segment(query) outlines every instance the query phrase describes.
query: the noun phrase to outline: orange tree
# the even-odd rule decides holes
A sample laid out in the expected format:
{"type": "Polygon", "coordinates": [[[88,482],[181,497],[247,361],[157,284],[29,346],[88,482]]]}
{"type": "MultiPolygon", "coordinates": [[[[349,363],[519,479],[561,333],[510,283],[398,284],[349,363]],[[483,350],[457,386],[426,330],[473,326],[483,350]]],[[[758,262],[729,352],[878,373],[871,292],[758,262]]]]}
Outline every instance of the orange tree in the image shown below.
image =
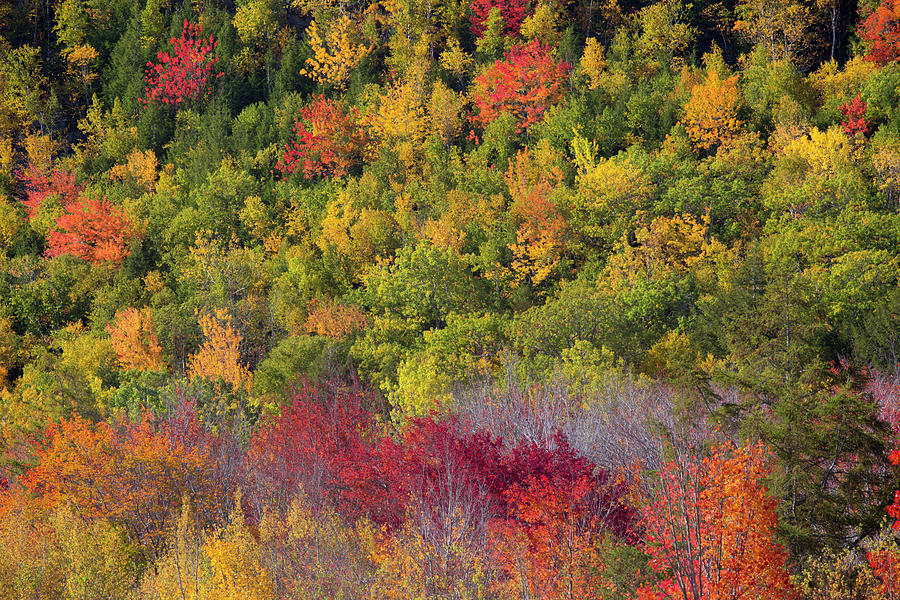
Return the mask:
{"type": "Polygon", "coordinates": [[[796,597],[786,569],[787,553],[774,539],[776,524],[776,501],[769,494],[762,480],[768,473],[769,456],[764,446],[759,443],[731,449],[723,445],[713,446],[709,457],[679,456],[662,469],[658,485],[648,492],[643,510],[644,539],[651,566],[660,575],[657,584],[640,588],[639,600],[789,600],[796,597]]]}
{"type": "Polygon", "coordinates": [[[214,467],[204,445],[179,437],[175,428],[165,423],[156,428],[148,415],[139,423],[128,423],[116,428],[106,422],[93,424],[78,415],[48,427],[46,440],[35,452],[36,465],[23,478],[24,486],[47,507],[69,505],[86,517],[106,520],[124,527],[133,541],[140,544],[150,556],[158,556],[165,538],[165,525],[186,496],[204,516],[211,518],[217,513],[215,505],[218,494],[214,493],[214,467]]]}

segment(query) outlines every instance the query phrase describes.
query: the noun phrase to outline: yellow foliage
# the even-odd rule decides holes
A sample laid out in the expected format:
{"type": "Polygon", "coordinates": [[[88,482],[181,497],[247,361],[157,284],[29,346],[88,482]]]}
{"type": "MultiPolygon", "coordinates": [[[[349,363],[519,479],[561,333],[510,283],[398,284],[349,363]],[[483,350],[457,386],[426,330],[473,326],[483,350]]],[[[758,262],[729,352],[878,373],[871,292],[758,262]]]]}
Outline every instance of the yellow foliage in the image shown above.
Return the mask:
{"type": "Polygon", "coordinates": [[[804,136],[793,141],[785,147],[782,160],[789,166],[801,167],[795,170],[801,173],[805,171],[822,178],[834,177],[852,163],[854,146],[839,127],[832,127],[825,131],[815,128],[810,131],[808,136],[804,136]]]}
{"type": "Polygon", "coordinates": [[[849,550],[844,550],[838,553],[833,550],[827,550],[821,554],[805,559],[801,570],[792,576],[792,581],[802,598],[820,600],[855,600],[865,598],[875,600],[881,597],[875,593],[879,584],[868,565],[861,564],[855,553],[849,550]]]}
{"type": "Polygon", "coordinates": [[[19,600],[25,598],[37,600],[57,600],[65,595],[64,560],[55,550],[55,542],[52,530],[40,517],[35,507],[24,496],[0,491],[0,499],[4,505],[0,514],[0,600],[19,600]]]}
{"type": "Polygon", "coordinates": [[[528,41],[535,40],[549,47],[556,47],[561,37],[561,34],[558,28],[559,22],[559,16],[555,9],[555,3],[545,1],[540,3],[535,7],[534,12],[523,21],[520,28],[520,32],[523,38],[528,41]]]}
{"type": "Polygon", "coordinates": [[[11,170],[14,165],[15,151],[12,138],[0,136],[0,173],[5,174],[11,174],[11,170]]]}
{"type": "Polygon", "coordinates": [[[380,600],[424,600],[432,598],[451,598],[463,600],[480,600],[490,597],[488,587],[490,576],[487,560],[476,551],[471,543],[477,536],[468,523],[460,508],[445,515],[435,515],[443,518],[438,529],[440,535],[434,535],[434,529],[415,526],[415,515],[395,534],[380,533],[370,554],[378,569],[372,588],[372,598],[380,600]]]}
{"type": "Polygon", "coordinates": [[[428,119],[425,112],[425,100],[424,77],[412,76],[402,82],[389,86],[385,92],[379,96],[377,108],[365,114],[365,119],[371,137],[383,143],[394,140],[406,140],[415,145],[421,143],[428,130],[428,119]]]}
{"type": "Polygon", "coordinates": [[[203,551],[209,562],[212,575],[209,587],[210,592],[207,598],[219,600],[274,600],[275,594],[267,571],[262,564],[258,545],[245,523],[238,493],[236,504],[231,514],[229,524],[219,534],[208,539],[204,545],[203,551]]]}
{"type": "Polygon", "coordinates": [[[510,244],[509,248],[513,254],[511,269],[513,273],[513,280],[516,284],[520,284],[527,279],[536,286],[543,282],[552,272],[561,257],[561,245],[559,240],[551,233],[540,231],[536,232],[524,227],[518,230],[516,236],[516,243],[510,244]]]}
{"type": "Polygon", "coordinates": [[[270,233],[277,233],[273,231],[274,220],[269,212],[268,208],[259,196],[253,195],[245,199],[244,206],[239,213],[239,217],[242,223],[249,233],[256,239],[262,241],[266,240],[270,233]]]}
{"type": "Polygon", "coordinates": [[[710,70],[704,83],[693,87],[690,99],[687,103],[682,121],[690,138],[696,147],[703,150],[713,148],[738,135],[742,124],[737,118],[737,112],[740,106],[740,94],[737,84],[737,74],[722,80],[716,70],[710,70]]]}
{"type": "Polygon", "coordinates": [[[69,70],[79,75],[86,90],[97,77],[97,73],[91,72],[91,68],[95,60],[98,58],[99,54],[90,44],[80,44],[64,52],[65,58],[69,65],[69,70]]]}
{"type": "Polygon", "coordinates": [[[7,376],[11,367],[19,352],[19,341],[12,329],[11,323],[8,318],[0,316],[0,390],[6,389],[8,385],[7,376]]]}
{"type": "Polygon", "coordinates": [[[57,142],[47,135],[28,134],[25,139],[24,144],[29,163],[37,168],[42,172],[47,173],[51,170],[53,163],[53,159],[56,154],[57,148],[57,142]]]}
{"type": "Polygon", "coordinates": [[[428,133],[435,135],[443,141],[448,147],[453,140],[457,138],[460,133],[463,121],[461,114],[465,106],[466,102],[464,94],[455,92],[444,85],[438,80],[433,87],[428,114],[428,133]]]}
{"type": "Polygon", "coordinates": [[[16,208],[5,195],[0,195],[0,253],[4,253],[10,247],[22,225],[22,220],[16,208]]]}
{"type": "Polygon", "coordinates": [[[115,181],[132,180],[139,186],[151,193],[154,189],[154,185],[156,181],[158,172],[158,164],[156,156],[152,148],[145,151],[136,150],[127,155],[127,162],[124,164],[117,165],[110,169],[110,178],[115,181]]]}
{"type": "Polygon", "coordinates": [[[199,317],[199,323],[207,342],[189,359],[188,371],[189,377],[201,377],[215,381],[220,379],[231,385],[234,390],[250,390],[252,383],[252,375],[240,359],[241,336],[232,325],[232,317],[225,309],[218,309],[212,315],[204,314],[199,317]]]}
{"type": "Polygon", "coordinates": [[[594,160],[595,149],[583,138],[579,136],[572,142],[578,171],[576,176],[577,192],[572,201],[572,225],[584,235],[601,238],[610,243],[621,236],[623,223],[631,220],[637,211],[646,205],[654,192],[655,187],[648,175],[630,160],[617,158],[594,160]]]}
{"type": "Polygon", "coordinates": [[[844,64],[843,68],[838,67],[837,62],[833,60],[823,64],[818,70],[810,74],[808,78],[809,83],[816,89],[822,99],[839,98],[849,99],[856,94],[861,87],[878,69],[877,64],[861,55],[852,58],[844,64]]]}
{"type": "Polygon", "coordinates": [[[319,30],[320,26],[314,19],[307,29],[307,35],[314,55],[306,60],[309,70],[301,69],[301,74],[308,75],[317,82],[339,88],[345,87],[353,70],[372,51],[372,46],[361,40],[361,33],[356,23],[346,15],[343,14],[327,24],[323,35],[319,30]]]}
{"type": "Polygon", "coordinates": [[[876,175],[875,182],[891,208],[900,208],[900,149],[893,143],[873,145],[873,150],[871,161],[876,175]]]}
{"type": "Polygon", "coordinates": [[[808,8],[799,3],[776,0],[744,0],[736,7],[736,19],[733,29],[754,43],[762,45],[768,52],[772,61],[781,60],[793,61],[797,58],[794,53],[806,35],[806,29],[811,21],[808,8]]]}
{"type": "Polygon", "coordinates": [[[636,44],[640,54],[650,60],[659,59],[670,62],[674,67],[682,63],[681,55],[689,48],[697,34],[697,30],[690,25],[689,5],[685,5],[681,0],[663,0],[644,7],[638,14],[638,20],[642,30],[636,44]]]}
{"type": "Polygon", "coordinates": [[[607,70],[608,65],[603,47],[596,38],[589,38],[586,43],[582,58],[580,64],[582,72],[588,77],[588,89],[595,90],[601,86],[603,72],[607,70]]]}
{"type": "Polygon", "coordinates": [[[430,239],[435,246],[455,252],[459,254],[461,251],[466,237],[466,233],[457,228],[450,217],[447,215],[442,215],[439,220],[429,219],[426,222],[424,232],[425,238],[430,239]]]}
{"type": "Polygon", "coordinates": [[[185,499],[182,504],[181,514],[172,527],[167,539],[166,553],[155,561],[153,568],[147,571],[141,587],[145,597],[154,600],[206,600],[209,596],[210,565],[208,559],[203,552],[204,536],[191,509],[189,502],[185,499]]]}
{"type": "Polygon", "coordinates": [[[453,37],[448,40],[447,47],[439,56],[439,63],[442,67],[455,76],[460,77],[465,74],[474,61],[461,47],[457,39],[453,37]]]}
{"type": "MultiPolygon", "coordinates": [[[[325,217],[322,222],[322,232],[316,243],[323,250],[331,249],[336,251],[360,277],[362,267],[375,261],[376,257],[384,253],[395,246],[395,235],[399,226],[391,212],[366,208],[358,209],[355,205],[350,191],[344,189],[329,206],[325,217]]],[[[402,207],[398,206],[397,214],[401,212],[402,207]]]]}
{"type": "Polygon", "coordinates": [[[667,276],[671,274],[684,275],[713,251],[715,246],[707,241],[709,217],[705,215],[699,222],[689,215],[677,215],[672,217],[657,217],[649,225],[638,227],[635,231],[636,245],[631,245],[625,237],[621,242],[619,252],[611,257],[607,271],[607,280],[613,287],[632,284],[638,277],[651,278],[667,276]]]}
{"type": "Polygon", "coordinates": [[[270,510],[264,511],[259,526],[260,552],[262,564],[286,590],[278,590],[280,597],[298,600],[320,600],[326,598],[366,599],[371,597],[369,590],[373,568],[366,552],[374,543],[373,527],[367,520],[349,524],[326,503],[314,503],[301,489],[292,499],[286,515],[270,510]]]}

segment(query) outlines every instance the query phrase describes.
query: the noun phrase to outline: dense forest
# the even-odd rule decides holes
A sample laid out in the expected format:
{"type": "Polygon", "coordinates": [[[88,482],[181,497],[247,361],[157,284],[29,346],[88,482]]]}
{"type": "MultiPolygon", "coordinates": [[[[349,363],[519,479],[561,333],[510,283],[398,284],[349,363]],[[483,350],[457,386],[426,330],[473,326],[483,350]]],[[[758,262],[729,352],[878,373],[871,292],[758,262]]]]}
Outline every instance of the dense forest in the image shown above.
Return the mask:
{"type": "Polygon", "coordinates": [[[900,351],[900,0],[658,0],[0,0],[0,600],[24,599],[889,600],[900,593],[900,351]]]}

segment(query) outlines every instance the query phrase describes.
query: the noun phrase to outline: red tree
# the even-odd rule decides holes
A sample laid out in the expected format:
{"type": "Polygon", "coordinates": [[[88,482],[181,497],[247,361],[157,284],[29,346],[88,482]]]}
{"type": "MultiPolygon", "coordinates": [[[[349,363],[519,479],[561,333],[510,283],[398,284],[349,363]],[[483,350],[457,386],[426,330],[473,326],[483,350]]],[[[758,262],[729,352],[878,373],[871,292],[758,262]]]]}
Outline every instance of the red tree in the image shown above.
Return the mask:
{"type": "Polygon", "coordinates": [[[297,138],[286,145],[284,155],[276,167],[284,173],[293,173],[301,170],[306,178],[345,175],[349,169],[360,163],[368,138],[363,129],[357,125],[355,112],[347,112],[338,104],[319,94],[313,99],[312,103],[301,110],[301,118],[295,122],[295,131],[297,138]]]}
{"type": "Polygon", "coordinates": [[[269,498],[279,507],[286,507],[295,493],[303,489],[315,506],[329,501],[351,519],[366,515],[379,524],[398,525],[406,502],[407,491],[399,474],[404,467],[399,448],[390,437],[378,435],[373,415],[366,408],[373,401],[371,394],[357,383],[344,386],[304,382],[294,391],[292,403],[277,416],[259,428],[251,441],[250,459],[255,469],[258,498],[269,498]]]}
{"type": "Polygon", "coordinates": [[[884,0],[882,4],[862,22],[861,37],[869,44],[869,52],[868,59],[881,65],[900,59],[900,0],[884,0]]]}
{"type": "Polygon", "coordinates": [[[605,472],[574,452],[563,435],[557,432],[551,450],[532,443],[524,443],[512,449],[503,460],[504,488],[502,492],[505,514],[493,522],[494,555],[506,574],[511,589],[528,589],[529,596],[552,599],[601,598],[602,563],[596,546],[604,536],[613,535],[621,540],[630,538],[634,512],[624,503],[625,489],[605,472]]]}
{"type": "Polygon", "coordinates": [[[867,103],[862,100],[859,93],[853,99],[843,104],[839,108],[840,112],[844,115],[844,120],[842,124],[844,131],[848,136],[853,137],[857,134],[867,135],[869,132],[869,124],[865,118],[867,107],[867,103]]]}
{"type": "MultiPolygon", "coordinates": [[[[208,83],[218,59],[213,54],[217,44],[212,38],[202,38],[202,25],[190,23],[185,19],[181,38],[171,38],[172,51],[158,52],[156,64],[147,62],[148,69],[145,76],[146,88],[146,102],[153,100],[166,104],[177,106],[186,100],[196,100],[209,93],[208,83]]],[[[222,76],[220,72],[216,77],[222,76]]]]}
{"type": "Polygon", "coordinates": [[[49,232],[48,241],[49,245],[48,253],[51,257],[66,254],[97,264],[106,262],[117,263],[127,257],[128,247],[135,234],[132,226],[122,210],[113,206],[106,200],[86,199],[81,204],[69,203],[65,208],[65,213],[56,220],[59,230],[49,232]]]}
{"type": "Polygon", "coordinates": [[[33,165],[28,165],[23,171],[17,174],[18,179],[22,181],[26,196],[22,203],[27,208],[29,219],[33,218],[42,204],[54,195],[59,203],[64,208],[74,204],[85,187],[76,183],[74,174],[55,169],[47,173],[33,165]]]}
{"type": "Polygon", "coordinates": [[[545,110],[562,98],[564,81],[571,67],[568,63],[556,61],[551,55],[550,49],[536,40],[524,45],[517,45],[510,49],[502,60],[498,60],[475,79],[475,85],[472,96],[477,111],[471,120],[484,127],[502,113],[509,112],[516,117],[520,131],[541,120],[545,110]]]}
{"type": "Polygon", "coordinates": [[[485,32],[487,19],[491,9],[498,8],[504,23],[504,33],[509,36],[518,34],[522,23],[528,14],[528,2],[524,0],[473,0],[470,6],[472,13],[470,20],[472,33],[479,39],[485,32]]]}

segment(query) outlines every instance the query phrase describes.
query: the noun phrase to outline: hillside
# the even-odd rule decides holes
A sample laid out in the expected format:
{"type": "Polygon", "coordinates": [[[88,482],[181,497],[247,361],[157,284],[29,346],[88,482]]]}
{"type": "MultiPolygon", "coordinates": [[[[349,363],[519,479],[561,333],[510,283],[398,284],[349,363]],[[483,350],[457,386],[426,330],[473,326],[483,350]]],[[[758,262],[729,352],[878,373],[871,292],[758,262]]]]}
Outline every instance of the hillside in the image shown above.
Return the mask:
{"type": "Polygon", "coordinates": [[[293,599],[321,598],[698,600],[889,599],[900,593],[895,519],[900,515],[900,196],[900,0],[851,2],[806,1],[456,0],[353,2],[326,0],[0,0],[0,598],[293,599]]]}

